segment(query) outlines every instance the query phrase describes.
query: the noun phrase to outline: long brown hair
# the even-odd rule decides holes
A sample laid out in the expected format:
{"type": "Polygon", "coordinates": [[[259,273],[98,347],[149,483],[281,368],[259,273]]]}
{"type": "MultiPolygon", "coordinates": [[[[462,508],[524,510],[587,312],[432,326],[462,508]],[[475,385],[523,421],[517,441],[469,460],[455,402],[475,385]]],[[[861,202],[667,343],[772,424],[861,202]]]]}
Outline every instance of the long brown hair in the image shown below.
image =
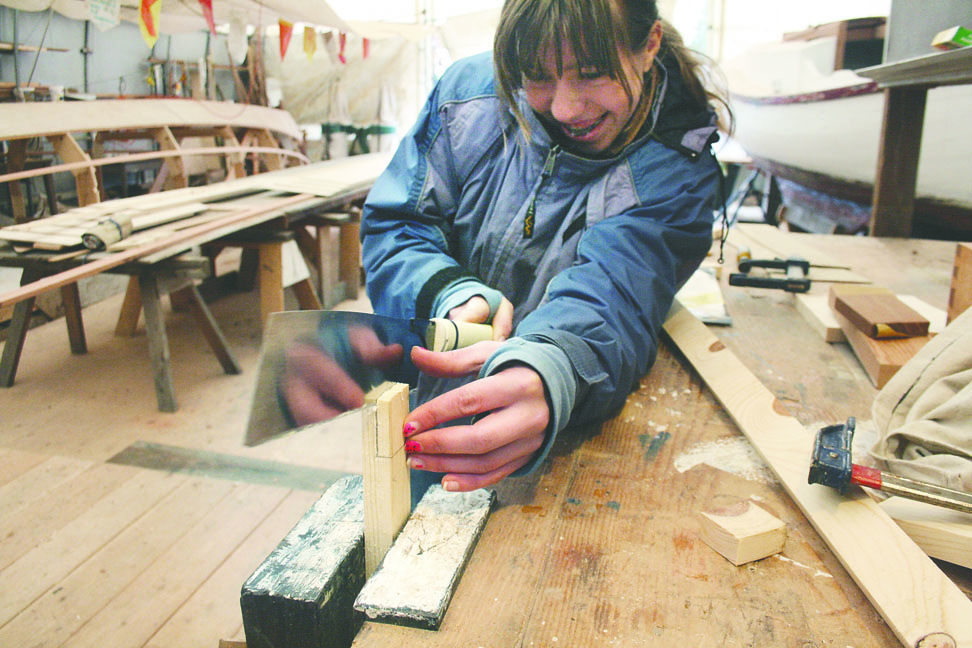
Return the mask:
{"type": "MultiPolygon", "coordinates": [[[[537,78],[542,57],[548,47],[554,52],[558,75],[563,74],[563,44],[567,43],[585,67],[591,67],[621,83],[630,100],[634,101],[618,52],[620,47],[629,52],[637,52],[646,46],[653,26],[660,20],[656,0],[505,0],[494,41],[494,62],[498,96],[512,111],[522,129],[529,134],[529,128],[515,100],[525,78],[537,78]]],[[[727,100],[719,93],[706,88],[702,64],[695,54],[685,46],[680,35],[670,24],[662,20],[662,43],[657,58],[674,59],[688,91],[699,106],[715,103],[721,122],[728,115],[731,121],[727,100]]],[[[644,86],[647,98],[653,97],[659,71],[653,64],[644,86]]]]}

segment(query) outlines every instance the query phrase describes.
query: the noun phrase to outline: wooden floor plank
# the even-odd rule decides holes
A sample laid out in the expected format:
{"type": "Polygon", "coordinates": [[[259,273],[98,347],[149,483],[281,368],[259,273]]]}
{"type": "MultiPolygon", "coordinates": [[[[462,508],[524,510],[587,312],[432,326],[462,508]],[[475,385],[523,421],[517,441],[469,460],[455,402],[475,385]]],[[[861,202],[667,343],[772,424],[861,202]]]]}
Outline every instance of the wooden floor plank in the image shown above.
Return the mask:
{"type": "Polygon", "coordinates": [[[31,503],[62,483],[73,478],[91,466],[91,462],[67,457],[51,456],[0,487],[0,511],[7,512],[14,512],[31,503]]]}
{"type": "Polygon", "coordinates": [[[163,648],[178,646],[214,646],[219,639],[242,638],[242,620],[239,599],[241,585],[321,495],[306,491],[291,491],[275,510],[233,551],[219,567],[185,602],[145,645],[163,648]]]}
{"type": "Polygon", "coordinates": [[[143,514],[133,517],[129,526],[81,564],[0,629],[0,645],[18,646],[59,645],[105,606],[120,591],[129,585],[175,542],[203,518],[237,486],[229,482],[186,478],[174,475],[168,479],[186,480],[143,514]]]}
{"type": "MultiPolygon", "coordinates": [[[[185,478],[145,471],[123,484],[91,506],[87,512],[62,527],[46,541],[38,543],[0,572],[0,626],[6,624],[68,576],[80,565],[100,551],[109,542],[142,516],[161,499],[171,493],[185,478]]],[[[5,626],[0,632],[1,637],[6,630],[5,626]]],[[[6,645],[1,639],[0,645],[6,645]]]]}
{"type": "Polygon", "coordinates": [[[140,471],[134,468],[101,464],[94,464],[86,471],[52,489],[32,502],[31,506],[10,512],[0,510],[0,571],[38,545],[48,541],[53,534],[80,516],[85,515],[92,506],[123,484],[134,478],[140,471]]]}
{"type": "Polygon", "coordinates": [[[200,521],[175,542],[134,581],[116,595],[65,644],[73,648],[101,648],[108,645],[114,648],[140,648],[219,566],[226,558],[286,497],[288,489],[239,484],[229,496],[225,498],[200,521]],[[144,591],[152,591],[152,597],[140,596],[144,591]]]}
{"type": "Polygon", "coordinates": [[[31,452],[27,452],[6,448],[0,449],[0,487],[21,475],[48,458],[46,455],[31,452]]]}

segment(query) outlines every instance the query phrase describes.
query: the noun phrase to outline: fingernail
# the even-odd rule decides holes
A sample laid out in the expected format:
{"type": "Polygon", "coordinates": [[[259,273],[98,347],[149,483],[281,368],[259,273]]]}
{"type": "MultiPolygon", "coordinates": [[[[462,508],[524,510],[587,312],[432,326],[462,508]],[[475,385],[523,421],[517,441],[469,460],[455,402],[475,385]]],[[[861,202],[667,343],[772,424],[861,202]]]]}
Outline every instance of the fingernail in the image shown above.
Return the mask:
{"type": "Polygon", "coordinates": [[[454,492],[459,490],[459,485],[457,481],[449,480],[444,480],[442,484],[443,489],[447,491],[454,492]]]}
{"type": "Polygon", "coordinates": [[[423,469],[425,466],[424,462],[416,458],[410,457],[407,461],[409,468],[416,469],[423,469]]]}
{"type": "Polygon", "coordinates": [[[404,446],[406,453],[416,453],[421,452],[421,446],[418,442],[414,441],[407,441],[404,446]]]}
{"type": "Polygon", "coordinates": [[[416,423],[408,423],[404,425],[403,433],[404,437],[408,437],[414,435],[418,430],[416,423]]]}

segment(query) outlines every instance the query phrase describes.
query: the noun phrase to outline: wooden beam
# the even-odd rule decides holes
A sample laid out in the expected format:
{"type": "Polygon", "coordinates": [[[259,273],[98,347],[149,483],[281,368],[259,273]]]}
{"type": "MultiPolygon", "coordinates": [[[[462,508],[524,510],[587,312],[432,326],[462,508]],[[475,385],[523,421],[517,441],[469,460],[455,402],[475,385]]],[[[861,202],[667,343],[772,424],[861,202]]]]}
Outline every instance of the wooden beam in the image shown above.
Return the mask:
{"type": "Polygon", "coordinates": [[[972,243],[957,243],[956,254],[953,269],[953,274],[951,282],[948,306],[948,321],[951,322],[972,305],[972,243]]]}
{"type": "Polygon", "coordinates": [[[367,395],[366,401],[370,406],[363,412],[363,457],[366,573],[369,578],[374,572],[408,518],[411,505],[410,482],[404,447],[403,424],[409,409],[409,389],[407,384],[385,382],[367,395]]]}
{"type": "Polygon", "coordinates": [[[344,477],[332,485],[243,584],[240,603],[247,648],[348,648],[365,619],[363,615],[354,611],[353,602],[365,582],[363,489],[361,476],[344,477]]]}
{"type": "Polygon", "coordinates": [[[119,164],[146,160],[161,159],[176,156],[201,155],[210,155],[215,154],[228,155],[252,153],[257,154],[272,153],[297,159],[305,163],[309,160],[301,153],[295,151],[257,146],[232,146],[228,147],[203,147],[174,150],[165,150],[119,155],[110,157],[82,160],[51,166],[0,175],[0,182],[7,182],[45,175],[65,171],[74,171],[112,164],[119,164]]]}
{"type": "Polygon", "coordinates": [[[841,314],[835,311],[834,316],[846,338],[869,378],[877,389],[881,389],[895,373],[917,353],[929,340],[928,336],[878,340],[867,336],[841,314]]]}
{"type": "Polygon", "coordinates": [[[911,236],[917,173],[927,93],[927,87],[894,87],[885,89],[885,104],[869,230],[871,236],[907,238],[911,236]]]}
{"type": "Polygon", "coordinates": [[[814,435],[787,412],[774,396],[723,343],[677,302],[664,325],[665,333],[694,367],[740,429],[770,466],[784,487],[903,644],[911,648],[928,635],[945,632],[957,646],[972,645],[972,603],[859,487],[852,487],[847,496],[841,496],[830,488],[806,483],[814,435]]]}
{"type": "Polygon", "coordinates": [[[188,188],[188,176],[186,170],[186,165],[180,145],[171,131],[168,127],[164,126],[153,130],[153,137],[162,151],[176,152],[179,154],[164,158],[168,173],[165,189],[188,188]]]}
{"type": "MultiPolygon", "coordinates": [[[[72,170],[77,186],[78,201],[80,206],[88,205],[100,202],[101,198],[98,191],[97,179],[89,157],[69,134],[61,134],[48,136],[58,156],[67,163],[81,165],[77,168],[72,170]]],[[[43,171],[50,172],[56,167],[45,167],[43,171]]]]}

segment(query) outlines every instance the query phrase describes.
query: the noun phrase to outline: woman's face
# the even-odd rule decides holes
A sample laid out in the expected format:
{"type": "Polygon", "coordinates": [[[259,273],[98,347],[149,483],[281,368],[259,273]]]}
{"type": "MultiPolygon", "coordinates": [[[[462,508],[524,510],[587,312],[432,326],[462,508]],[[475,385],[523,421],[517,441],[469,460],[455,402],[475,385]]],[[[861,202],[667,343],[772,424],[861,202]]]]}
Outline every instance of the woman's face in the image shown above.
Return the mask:
{"type": "Polygon", "coordinates": [[[582,153],[595,154],[607,150],[618,136],[634,112],[643,89],[644,74],[650,67],[658,50],[661,39],[660,24],[656,23],[648,43],[640,53],[620,52],[624,73],[634,99],[629,99],[620,81],[579,64],[568,43],[562,43],[563,76],[557,76],[556,54],[551,48],[547,48],[541,62],[539,78],[524,78],[523,87],[528,104],[571,143],[571,148],[582,153]]]}

